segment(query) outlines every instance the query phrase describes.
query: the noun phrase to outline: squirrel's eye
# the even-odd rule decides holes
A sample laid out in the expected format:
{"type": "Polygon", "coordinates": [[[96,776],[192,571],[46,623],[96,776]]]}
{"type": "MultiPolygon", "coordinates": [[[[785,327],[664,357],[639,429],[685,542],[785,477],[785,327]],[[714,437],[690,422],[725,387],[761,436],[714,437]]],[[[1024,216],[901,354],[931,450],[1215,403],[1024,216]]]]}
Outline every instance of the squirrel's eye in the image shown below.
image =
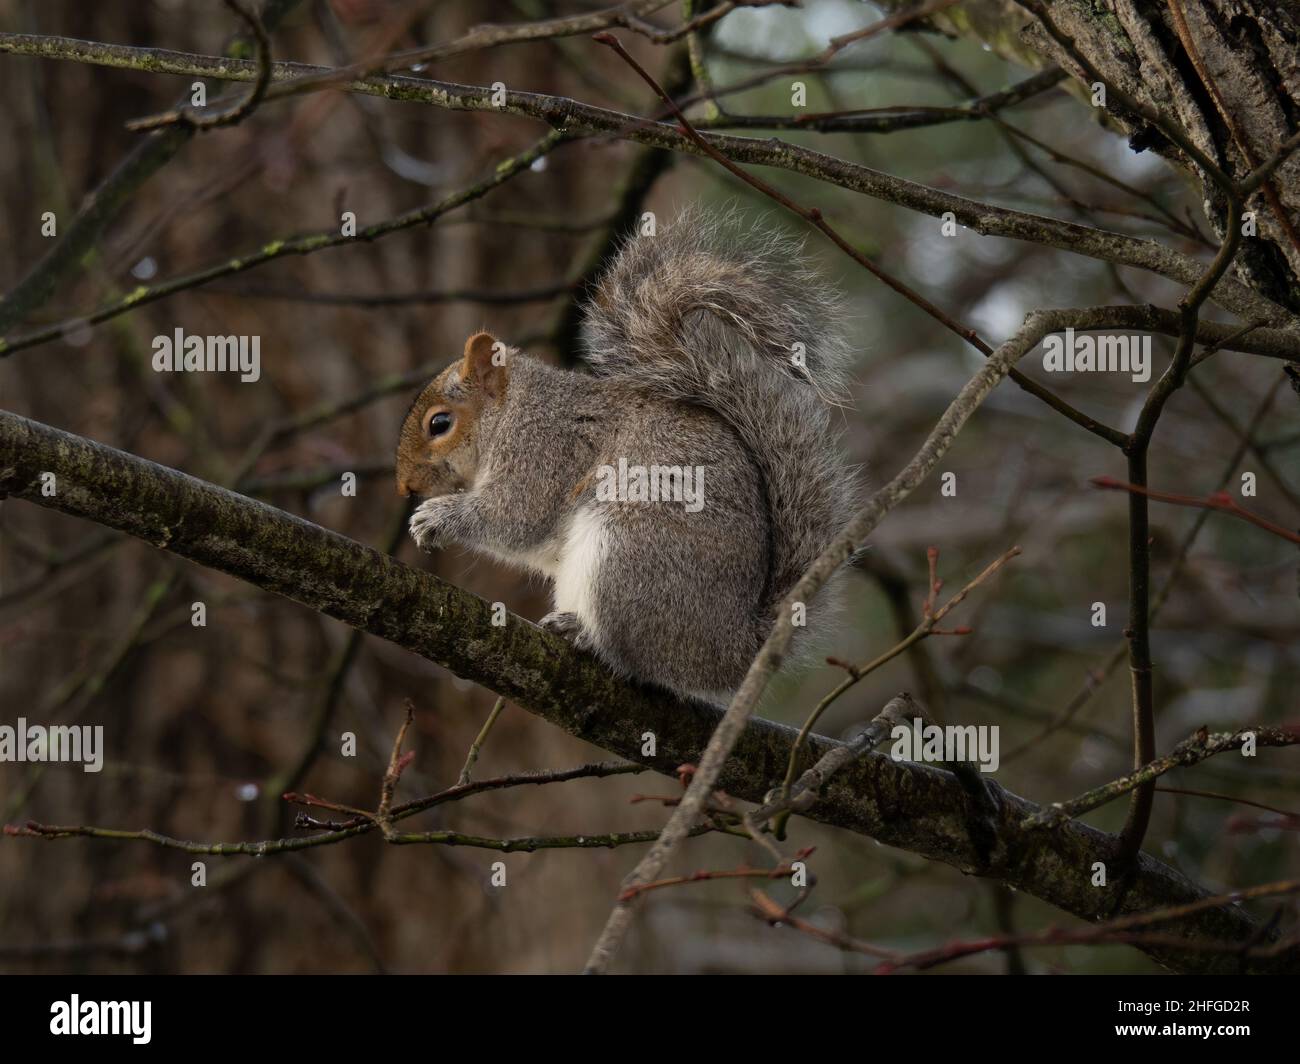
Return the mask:
{"type": "Polygon", "coordinates": [[[427,426],[427,433],[430,438],[435,438],[444,434],[452,427],[452,414],[444,411],[435,413],[430,419],[427,426]]]}

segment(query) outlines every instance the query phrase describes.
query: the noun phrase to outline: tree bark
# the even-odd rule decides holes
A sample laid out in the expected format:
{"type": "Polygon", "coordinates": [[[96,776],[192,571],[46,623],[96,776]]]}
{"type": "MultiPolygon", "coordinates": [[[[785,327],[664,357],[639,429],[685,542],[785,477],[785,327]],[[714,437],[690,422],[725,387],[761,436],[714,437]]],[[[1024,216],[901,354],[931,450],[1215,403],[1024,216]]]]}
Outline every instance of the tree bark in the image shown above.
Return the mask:
{"type": "MultiPolygon", "coordinates": [[[[1048,15],[1104,80],[1181,125],[1198,148],[1236,182],[1270,158],[1300,126],[1300,6],[1284,0],[1046,0],[1048,15]]],[[[1300,153],[1293,152],[1272,177],[1272,190],[1260,190],[1246,206],[1255,212],[1257,233],[1246,238],[1234,266],[1238,278],[1268,298],[1296,312],[1300,308],[1300,153]]],[[[970,0],[934,17],[934,24],[950,34],[975,36],[1007,58],[1033,66],[1061,65],[1075,80],[1076,95],[1091,104],[1094,81],[1075,58],[1046,32],[1035,15],[1015,0],[970,0]]],[[[1108,122],[1124,132],[1135,150],[1156,150],[1200,187],[1206,214],[1220,236],[1227,216],[1225,196],[1204,171],[1146,120],[1108,96],[1102,108],[1108,122]]],[[[895,10],[912,5],[912,0],[889,0],[884,6],[895,10]]]]}

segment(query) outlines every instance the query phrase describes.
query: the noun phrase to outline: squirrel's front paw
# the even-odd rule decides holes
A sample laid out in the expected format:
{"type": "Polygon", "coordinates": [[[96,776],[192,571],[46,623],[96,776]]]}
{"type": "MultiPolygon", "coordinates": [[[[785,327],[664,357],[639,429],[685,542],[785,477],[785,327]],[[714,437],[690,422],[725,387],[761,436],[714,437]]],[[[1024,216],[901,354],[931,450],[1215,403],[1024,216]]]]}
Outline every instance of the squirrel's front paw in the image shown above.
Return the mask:
{"type": "Polygon", "coordinates": [[[446,545],[451,539],[447,528],[450,509],[454,502],[452,498],[446,496],[425,500],[416,508],[409,522],[409,532],[419,548],[427,552],[432,552],[446,545]]]}

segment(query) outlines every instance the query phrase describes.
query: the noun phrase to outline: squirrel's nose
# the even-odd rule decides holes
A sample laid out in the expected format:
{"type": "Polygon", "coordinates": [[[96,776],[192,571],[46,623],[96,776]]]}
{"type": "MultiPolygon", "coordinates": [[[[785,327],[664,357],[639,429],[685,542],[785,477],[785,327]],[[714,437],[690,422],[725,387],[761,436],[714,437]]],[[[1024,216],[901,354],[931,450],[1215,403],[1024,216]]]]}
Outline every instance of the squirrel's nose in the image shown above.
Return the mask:
{"type": "Polygon", "coordinates": [[[411,493],[410,489],[405,479],[399,478],[396,485],[397,494],[404,497],[409,496],[411,493]]]}

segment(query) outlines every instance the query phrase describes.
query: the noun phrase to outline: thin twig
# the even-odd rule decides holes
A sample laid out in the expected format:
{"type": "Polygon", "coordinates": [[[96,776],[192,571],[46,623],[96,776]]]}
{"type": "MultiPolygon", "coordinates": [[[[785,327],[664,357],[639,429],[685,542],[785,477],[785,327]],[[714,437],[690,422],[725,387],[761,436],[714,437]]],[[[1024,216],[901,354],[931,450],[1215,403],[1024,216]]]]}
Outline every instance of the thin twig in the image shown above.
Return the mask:
{"type": "Polygon", "coordinates": [[[225,4],[245,22],[255,41],[257,76],[250,91],[228,108],[202,109],[187,105],[156,115],[129,121],[125,128],[134,132],[147,132],[180,123],[200,131],[237,124],[253,113],[266,95],[272,80],[273,66],[269,36],[259,17],[245,5],[245,0],[224,0],[225,4]]]}
{"type": "MultiPolygon", "coordinates": [[[[931,575],[921,621],[911,633],[888,650],[861,666],[846,665],[849,676],[822,699],[806,719],[792,748],[780,793],[784,799],[789,796],[799,758],[808,735],[826,709],[843,694],[866,677],[925,638],[940,633],[939,622],[961,603],[973,590],[992,576],[1006,563],[1021,553],[1021,548],[1015,545],[990,564],[945,603],[936,609],[933,602],[943,584],[935,575],[938,550],[932,547],[927,553],[931,575]]],[[[958,629],[954,634],[967,634],[966,630],[958,629]]]]}
{"type": "Polygon", "coordinates": [[[1101,489],[1125,491],[1146,498],[1170,504],[1223,512],[1246,521],[1278,537],[1293,543],[1300,544],[1300,533],[1280,526],[1253,512],[1242,507],[1226,492],[1217,492],[1205,498],[1155,490],[1143,486],[1122,481],[1104,475],[1091,478],[1090,483],[1101,489]]]}
{"type": "Polygon", "coordinates": [[[1240,749],[1249,744],[1259,747],[1284,747],[1300,744],[1300,733],[1272,727],[1253,727],[1234,732],[1210,733],[1203,728],[1177,745],[1170,753],[1147,764],[1130,774],[1093,789],[1073,799],[1048,806],[1022,821],[1022,828],[1029,829],[1054,826],[1092,810],[1140,787],[1149,785],[1153,791],[1153,780],[1177,768],[1194,765],[1223,752],[1240,749]]]}
{"type": "Polygon", "coordinates": [[[504,697],[499,697],[496,701],[485,722],[470,747],[464,764],[457,781],[457,786],[464,786],[470,783],[472,770],[479,757],[481,749],[494,725],[506,705],[504,697]]]}

